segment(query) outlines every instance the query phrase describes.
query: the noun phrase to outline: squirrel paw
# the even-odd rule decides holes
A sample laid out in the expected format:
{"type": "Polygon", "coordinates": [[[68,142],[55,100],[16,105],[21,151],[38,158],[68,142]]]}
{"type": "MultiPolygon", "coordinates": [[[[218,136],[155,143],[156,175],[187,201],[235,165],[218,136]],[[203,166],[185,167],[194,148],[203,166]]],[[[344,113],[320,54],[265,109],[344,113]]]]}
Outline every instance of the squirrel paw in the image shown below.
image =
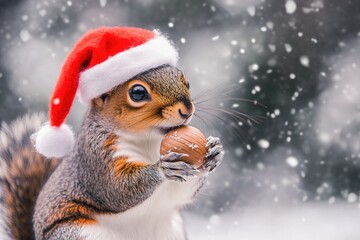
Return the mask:
{"type": "Polygon", "coordinates": [[[184,162],[179,159],[182,157],[187,155],[185,154],[174,152],[169,152],[169,153],[160,157],[160,167],[162,170],[164,174],[167,179],[179,182],[185,182],[187,177],[192,177],[197,176],[197,174],[201,172],[194,166],[190,164],[184,162]]]}
{"type": "Polygon", "coordinates": [[[203,166],[203,168],[207,170],[208,172],[212,172],[221,162],[223,158],[224,154],[223,147],[221,144],[220,139],[215,137],[210,136],[210,137],[207,138],[207,143],[206,147],[207,149],[207,153],[205,156],[205,162],[203,166]]]}

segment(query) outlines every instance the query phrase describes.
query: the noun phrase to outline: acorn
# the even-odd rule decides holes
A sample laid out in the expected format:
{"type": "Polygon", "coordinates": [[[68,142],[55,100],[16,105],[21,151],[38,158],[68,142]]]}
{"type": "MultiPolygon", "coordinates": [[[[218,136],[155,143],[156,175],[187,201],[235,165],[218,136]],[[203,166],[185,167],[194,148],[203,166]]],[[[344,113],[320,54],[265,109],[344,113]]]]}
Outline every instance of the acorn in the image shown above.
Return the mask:
{"type": "Polygon", "coordinates": [[[207,144],[206,138],[199,129],[189,126],[181,126],[170,131],[165,135],[162,141],[160,149],[160,154],[165,155],[170,152],[175,152],[179,153],[188,154],[180,158],[180,160],[193,165],[198,168],[198,167],[202,166],[205,160],[205,156],[207,151],[206,146],[206,142],[207,144]]]}

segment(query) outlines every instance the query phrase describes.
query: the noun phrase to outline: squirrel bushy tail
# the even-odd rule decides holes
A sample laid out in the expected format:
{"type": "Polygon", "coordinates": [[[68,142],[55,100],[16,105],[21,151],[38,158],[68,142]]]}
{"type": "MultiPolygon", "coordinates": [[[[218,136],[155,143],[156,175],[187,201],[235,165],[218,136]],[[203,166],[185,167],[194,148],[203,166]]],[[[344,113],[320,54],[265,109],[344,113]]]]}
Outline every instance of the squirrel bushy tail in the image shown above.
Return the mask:
{"type": "Polygon", "coordinates": [[[31,114],[23,117],[15,121],[9,125],[3,122],[0,132],[0,239],[4,240],[35,239],[33,229],[32,218],[37,196],[49,176],[54,170],[59,163],[59,159],[47,159],[37,153],[30,139],[31,135],[39,129],[42,123],[46,121],[45,114],[31,114]]]}

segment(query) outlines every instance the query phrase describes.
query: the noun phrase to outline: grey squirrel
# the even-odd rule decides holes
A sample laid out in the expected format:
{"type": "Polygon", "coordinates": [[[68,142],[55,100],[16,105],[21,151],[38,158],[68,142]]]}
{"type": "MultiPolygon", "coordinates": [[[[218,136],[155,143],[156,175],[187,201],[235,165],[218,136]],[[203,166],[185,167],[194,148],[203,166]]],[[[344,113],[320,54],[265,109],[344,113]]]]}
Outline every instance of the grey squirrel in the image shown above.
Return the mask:
{"type": "Polygon", "coordinates": [[[181,71],[174,66],[164,64],[142,72],[115,86],[111,90],[91,99],[87,113],[72,150],[64,157],[46,157],[37,152],[29,137],[40,128],[46,117],[40,114],[28,115],[10,125],[3,124],[0,136],[0,239],[21,239],[48,240],[63,239],[72,240],[111,239],[132,240],[142,239],[157,240],[186,240],[186,234],[179,211],[183,205],[190,203],[203,184],[209,172],[213,171],[223,158],[223,148],[218,138],[211,137],[207,139],[207,152],[205,162],[199,169],[180,160],[183,154],[172,152],[160,157],[159,149],[161,141],[165,133],[172,128],[189,123],[195,110],[189,91],[189,84],[181,71]]]}

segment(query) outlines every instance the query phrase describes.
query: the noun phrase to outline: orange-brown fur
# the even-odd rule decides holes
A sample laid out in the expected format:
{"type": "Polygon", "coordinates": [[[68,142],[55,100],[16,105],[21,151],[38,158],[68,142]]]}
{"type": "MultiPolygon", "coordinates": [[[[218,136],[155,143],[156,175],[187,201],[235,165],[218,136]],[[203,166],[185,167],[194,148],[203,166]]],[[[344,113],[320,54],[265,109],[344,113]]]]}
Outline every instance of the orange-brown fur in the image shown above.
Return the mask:
{"type": "Polygon", "coordinates": [[[56,207],[56,211],[47,219],[47,226],[48,226],[45,230],[46,233],[50,235],[51,231],[60,225],[77,225],[81,226],[86,225],[96,224],[96,220],[92,217],[96,214],[94,213],[100,213],[90,207],[85,206],[85,204],[92,206],[85,200],[79,200],[79,202],[65,202],[61,203],[56,207]]]}
{"type": "Polygon", "coordinates": [[[104,142],[104,148],[110,150],[111,152],[115,152],[117,148],[116,145],[117,139],[118,141],[118,136],[115,134],[111,134],[104,142]]]}
{"type": "Polygon", "coordinates": [[[131,161],[133,162],[127,162],[127,158],[125,157],[119,157],[115,159],[114,164],[114,168],[118,176],[129,176],[134,173],[135,173],[141,169],[142,166],[143,168],[146,164],[142,162],[137,162],[131,161]]]}

